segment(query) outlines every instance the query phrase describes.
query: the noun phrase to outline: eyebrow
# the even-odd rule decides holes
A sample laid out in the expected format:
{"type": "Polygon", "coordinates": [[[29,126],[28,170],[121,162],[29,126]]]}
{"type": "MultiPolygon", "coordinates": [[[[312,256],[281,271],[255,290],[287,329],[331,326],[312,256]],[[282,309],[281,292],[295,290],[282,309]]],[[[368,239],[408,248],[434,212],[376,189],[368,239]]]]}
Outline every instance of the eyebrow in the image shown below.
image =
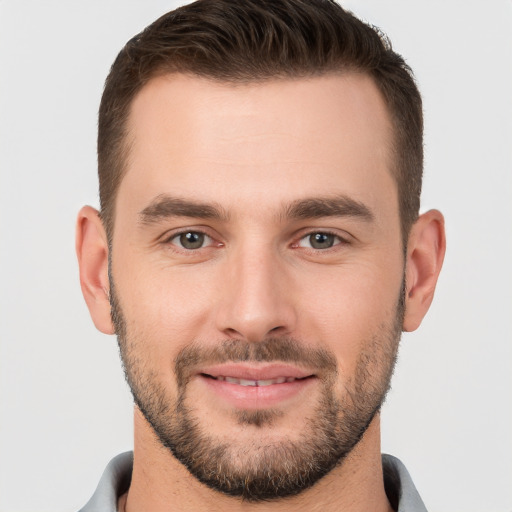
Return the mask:
{"type": "MultiPolygon", "coordinates": [[[[325,217],[355,217],[371,223],[374,219],[374,214],[366,205],[345,195],[340,195],[332,197],[319,197],[300,199],[286,205],[280,215],[281,219],[313,219],[325,217]]],[[[214,203],[207,203],[192,201],[163,194],[158,196],[138,214],[141,224],[151,224],[167,218],[176,217],[184,217],[210,219],[225,221],[229,220],[229,215],[222,206],[214,203]]]]}
{"type": "Polygon", "coordinates": [[[374,221],[375,217],[373,213],[368,206],[361,202],[353,199],[345,195],[339,195],[334,197],[308,198],[294,201],[285,208],[284,217],[295,219],[312,219],[324,217],[356,217],[368,222],[374,221]]]}
{"type": "Polygon", "coordinates": [[[221,206],[213,203],[203,203],[170,196],[164,194],[158,196],[146,207],[139,213],[139,218],[142,224],[150,224],[166,218],[175,217],[185,217],[224,220],[228,220],[228,214],[221,206]]]}

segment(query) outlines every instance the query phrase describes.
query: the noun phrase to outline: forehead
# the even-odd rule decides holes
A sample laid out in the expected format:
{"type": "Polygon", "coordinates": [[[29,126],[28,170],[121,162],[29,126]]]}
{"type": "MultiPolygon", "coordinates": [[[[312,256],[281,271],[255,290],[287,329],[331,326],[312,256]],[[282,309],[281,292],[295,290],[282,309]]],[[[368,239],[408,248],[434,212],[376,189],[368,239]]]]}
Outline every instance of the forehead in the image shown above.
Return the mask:
{"type": "Polygon", "coordinates": [[[199,200],[214,200],[228,208],[243,201],[265,203],[293,201],[301,196],[325,195],[330,192],[348,194],[355,198],[378,201],[387,195],[396,203],[396,189],[391,172],[392,127],[386,105],[374,82],[367,75],[349,73],[304,79],[268,81],[234,85],[183,75],[167,75],[153,79],[143,88],[133,101],[128,122],[130,149],[126,173],[118,194],[130,194],[130,201],[148,202],[161,193],[189,196],[192,192],[199,200]]]}

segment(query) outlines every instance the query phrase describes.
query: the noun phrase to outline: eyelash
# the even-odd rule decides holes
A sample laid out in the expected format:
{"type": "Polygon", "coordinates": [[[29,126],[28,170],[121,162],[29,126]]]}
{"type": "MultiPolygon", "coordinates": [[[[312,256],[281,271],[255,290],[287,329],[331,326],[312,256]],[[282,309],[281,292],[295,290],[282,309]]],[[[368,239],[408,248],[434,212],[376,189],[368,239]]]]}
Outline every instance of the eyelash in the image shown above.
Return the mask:
{"type": "Polygon", "coordinates": [[[168,236],[162,242],[167,245],[173,245],[177,250],[182,251],[189,253],[215,245],[218,247],[224,246],[221,242],[217,242],[214,237],[208,234],[205,230],[199,229],[189,229],[175,232],[168,236]],[[193,249],[186,248],[177,244],[172,241],[178,239],[184,235],[192,234],[201,235],[210,240],[210,242],[207,246],[203,246],[193,249]]]}
{"type": "MultiPolygon", "coordinates": [[[[214,246],[219,248],[224,246],[223,243],[216,241],[214,237],[208,234],[205,230],[199,229],[190,229],[172,233],[164,239],[163,243],[167,245],[173,245],[178,251],[182,251],[189,254],[194,252],[214,246]],[[187,248],[172,241],[189,234],[201,235],[210,240],[207,246],[202,245],[196,248],[187,248]]],[[[330,252],[330,250],[336,250],[335,247],[342,245],[348,245],[350,242],[345,238],[334,232],[327,230],[312,230],[302,235],[296,242],[291,244],[292,249],[298,249],[300,248],[317,253],[321,253],[330,252]],[[314,235],[322,235],[335,238],[334,242],[332,246],[324,248],[319,248],[304,246],[300,243],[314,235]]]]}
{"type": "Polygon", "coordinates": [[[302,248],[310,251],[319,252],[327,252],[331,250],[335,250],[337,246],[350,244],[348,240],[337,233],[327,230],[312,230],[300,237],[300,239],[291,246],[294,248],[302,248]],[[326,248],[322,248],[306,247],[300,245],[301,242],[313,236],[314,235],[322,235],[330,237],[334,237],[335,240],[332,246],[326,248]]]}

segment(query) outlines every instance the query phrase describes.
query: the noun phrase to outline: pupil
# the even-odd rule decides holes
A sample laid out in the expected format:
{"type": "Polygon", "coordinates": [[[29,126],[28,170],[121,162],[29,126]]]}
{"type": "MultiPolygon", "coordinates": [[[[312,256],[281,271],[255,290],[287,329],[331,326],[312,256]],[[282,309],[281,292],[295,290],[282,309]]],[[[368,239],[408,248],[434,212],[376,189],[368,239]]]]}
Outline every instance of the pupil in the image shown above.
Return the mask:
{"type": "Polygon", "coordinates": [[[202,233],[192,232],[181,234],[180,238],[180,242],[183,247],[187,249],[195,249],[200,248],[203,244],[204,240],[204,236],[202,233]]]}
{"type": "Polygon", "coordinates": [[[332,247],[334,242],[334,236],[329,234],[323,233],[315,233],[310,236],[310,243],[313,248],[318,249],[323,249],[332,247]]]}

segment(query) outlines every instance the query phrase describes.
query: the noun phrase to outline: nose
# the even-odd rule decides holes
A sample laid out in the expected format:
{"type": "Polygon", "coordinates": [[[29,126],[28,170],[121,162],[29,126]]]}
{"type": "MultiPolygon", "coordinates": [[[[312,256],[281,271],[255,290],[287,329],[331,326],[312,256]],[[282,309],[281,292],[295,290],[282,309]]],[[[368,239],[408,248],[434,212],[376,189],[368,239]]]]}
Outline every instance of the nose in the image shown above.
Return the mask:
{"type": "Polygon", "coordinates": [[[227,262],[227,268],[222,280],[222,288],[219,292],[220,298],[217,311],[217,327],[226,337],[244,339],[251,342],[262,341],[270,337],[289,335],[293,332],[296,326],[297,316],[293,298],[293,283],[285,264],[279,256],[270,250],[247,251],[243,254],[235,255],[227,262]]]}

